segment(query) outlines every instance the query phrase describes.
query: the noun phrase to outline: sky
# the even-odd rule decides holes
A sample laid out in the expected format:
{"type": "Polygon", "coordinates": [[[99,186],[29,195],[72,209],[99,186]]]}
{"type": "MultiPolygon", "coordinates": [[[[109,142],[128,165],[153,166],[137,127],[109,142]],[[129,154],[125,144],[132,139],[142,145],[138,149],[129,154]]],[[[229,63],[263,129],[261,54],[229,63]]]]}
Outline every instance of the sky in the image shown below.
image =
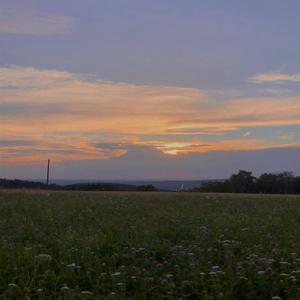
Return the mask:
{"type": "Polygon", "coordinates": [[[44,177],[47,160],[51,159],[51,177],[57,179],[107,179],[122,180],[224,178],[240,169],[247,169],[257,174],[289,170],[300,176],[300,60],[299,17],[300,3],[296,0],[253,0],[249,1],[231,0],[52,0],[0,0],[0,177],[30,179],[44,177]]]}

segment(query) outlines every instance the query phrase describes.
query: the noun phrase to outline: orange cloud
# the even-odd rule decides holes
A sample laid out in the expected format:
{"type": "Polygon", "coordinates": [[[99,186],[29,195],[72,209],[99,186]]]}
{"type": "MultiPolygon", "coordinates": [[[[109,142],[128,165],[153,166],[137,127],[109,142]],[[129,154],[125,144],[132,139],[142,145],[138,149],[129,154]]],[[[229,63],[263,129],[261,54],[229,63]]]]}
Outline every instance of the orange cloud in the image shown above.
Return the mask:
{"type": "Polygon", "coordinates": [[[56,137],[49,140],[48,141],[46,136],[42,139],[36,139],[31,141],[27,140],[20,140],[22,141],[8,139],[4,140],[0,140],[0,162],[8,164],[33,163],[41,163],[45,161],[51,156],[52,161],[57,162],[64,161],[65,159],[72,160],[88,160],[107,159],[120,156],[126,154],[126,150],[117,147],[114,149],[95,147],[88,139],[79,136],[65,137],[56,137]]]}
{"type": "Polygon", "coordinates": [[[181,142],[163,142],[159,141],[151,142],[146,143],[153,146],[159,150],[166,154],[176,155],[180,154],[203,153],[221,151],[235,151],[254,150],[270,148],[277,147],[276,145],[271,145],[262,140],[256,139],[247,139],[249,140],[241,139],[236,139],[234,140],[224,140],[212,142],[201,141],[181,142]]]}
{"type": "Polygon", "coordinates": [[[8,9],[0,9],[0,33],[21,34],[27,34],[41,36],[45,36],[57,34],[62,34],[70,31],[73,25],[73,18],[65,16],[39,12],[37,11],[24,10],[8,9]]]}
{"type": "Polygon", "coordinates": [[[249,78],[249,82],[256,83],[273,83],[292,82],[300,82],[300,74],[292,74],[274,73],[265,73],[261,74],[258,74],[253,76],[249,78]]]}
{"type": "Polygon", "coordinates": [[[197,89],[167,86],[139,85],[101,81],[92,76],[52,70],[40,70],[13,66],[0,69],[0,162],[38,161],[45,160],[49,155],[58,161],[69,160],[107,159],[123,155],[128,151],[125,145],[153,147],[167,154],[185,154],[197,152],[250,150],[275,146],[265,141],[254,139],[225,139],[221,136],[226,133],[249,127],[300,125],[300,97],[273,97],[243,98],[220,102],[211,97],[207,91],[197,89]],[[22,140],[33,141],[32,145],[1,146],[1,141],[22,140]],[[193,137],[200,134],[214,135],[218,138],[216,142],[195,141],[193,137]],[[165,141],[151,142],[150,136],[161,136],[165,141]],[[103,147],[96,147],[96,143],[102,143],[103,147]],[[106,146],[110,143],[116,145],[112,148],[106,146]]]}

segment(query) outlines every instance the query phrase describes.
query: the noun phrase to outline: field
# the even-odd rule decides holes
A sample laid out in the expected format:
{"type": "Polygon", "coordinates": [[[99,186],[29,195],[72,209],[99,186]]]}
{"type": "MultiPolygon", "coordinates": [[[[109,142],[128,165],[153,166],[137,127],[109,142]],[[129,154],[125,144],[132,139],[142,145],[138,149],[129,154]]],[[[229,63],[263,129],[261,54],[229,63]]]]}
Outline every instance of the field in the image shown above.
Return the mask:
{"type": "Polygon", "coordinates": [[[20,192],[8,192],[2,191],[0,197],[0,299],[186,299],[300,299],[300,197],[292,196],[246,195],[179,193],[140,193],[20,192]]]}

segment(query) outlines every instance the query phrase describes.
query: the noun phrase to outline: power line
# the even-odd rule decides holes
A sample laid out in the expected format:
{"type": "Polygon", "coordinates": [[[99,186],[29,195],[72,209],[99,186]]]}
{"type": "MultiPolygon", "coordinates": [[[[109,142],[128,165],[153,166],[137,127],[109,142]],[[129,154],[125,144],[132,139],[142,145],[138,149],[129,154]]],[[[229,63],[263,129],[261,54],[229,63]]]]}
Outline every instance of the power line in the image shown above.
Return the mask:
{"type": "Polygon", "coordinates": [[[47,185],[49,185],[49,178],[50,164],[50,159],[48,159],[47,170],[47,185]]]}

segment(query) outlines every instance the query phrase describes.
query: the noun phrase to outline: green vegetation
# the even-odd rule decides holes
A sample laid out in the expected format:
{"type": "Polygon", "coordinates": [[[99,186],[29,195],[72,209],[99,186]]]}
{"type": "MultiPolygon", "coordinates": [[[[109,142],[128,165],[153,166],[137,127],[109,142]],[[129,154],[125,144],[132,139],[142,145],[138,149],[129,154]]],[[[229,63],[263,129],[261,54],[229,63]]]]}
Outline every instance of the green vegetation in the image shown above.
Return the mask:
{"type": "Polygon", "coordinates": [[[300,299],[300,198],[296,196],[286,196],[183,193],[69,192],[2,192],[0,198],[0,299],[204,299],[300,299]]]}
{"type": "Polygon", "coordinates": [[[225,180],[208,181],[203,183],[201,187],[193,190],[196,191],[206,192],[237,193],[255,193],[278,194],[300,194],[300,176],[294,176],[293,172],[271,173],[265,173],[261,175],[257,178],[252,175],[252,172],[241,170],[237,174],[233,174],[229,179],[225,180]]]}
{"type": "Polygon", "coordinates": [[[1,179],[0,177],[0,189],[32,189],[45,190],[68,191],[158,191],[155,187],[151,185],[143,185],[139,186],[119,183],[84,183],[78,184],[62,185],[52,184],[48,185],[44,183],[32,181],[17,180],[1,179]]]}

